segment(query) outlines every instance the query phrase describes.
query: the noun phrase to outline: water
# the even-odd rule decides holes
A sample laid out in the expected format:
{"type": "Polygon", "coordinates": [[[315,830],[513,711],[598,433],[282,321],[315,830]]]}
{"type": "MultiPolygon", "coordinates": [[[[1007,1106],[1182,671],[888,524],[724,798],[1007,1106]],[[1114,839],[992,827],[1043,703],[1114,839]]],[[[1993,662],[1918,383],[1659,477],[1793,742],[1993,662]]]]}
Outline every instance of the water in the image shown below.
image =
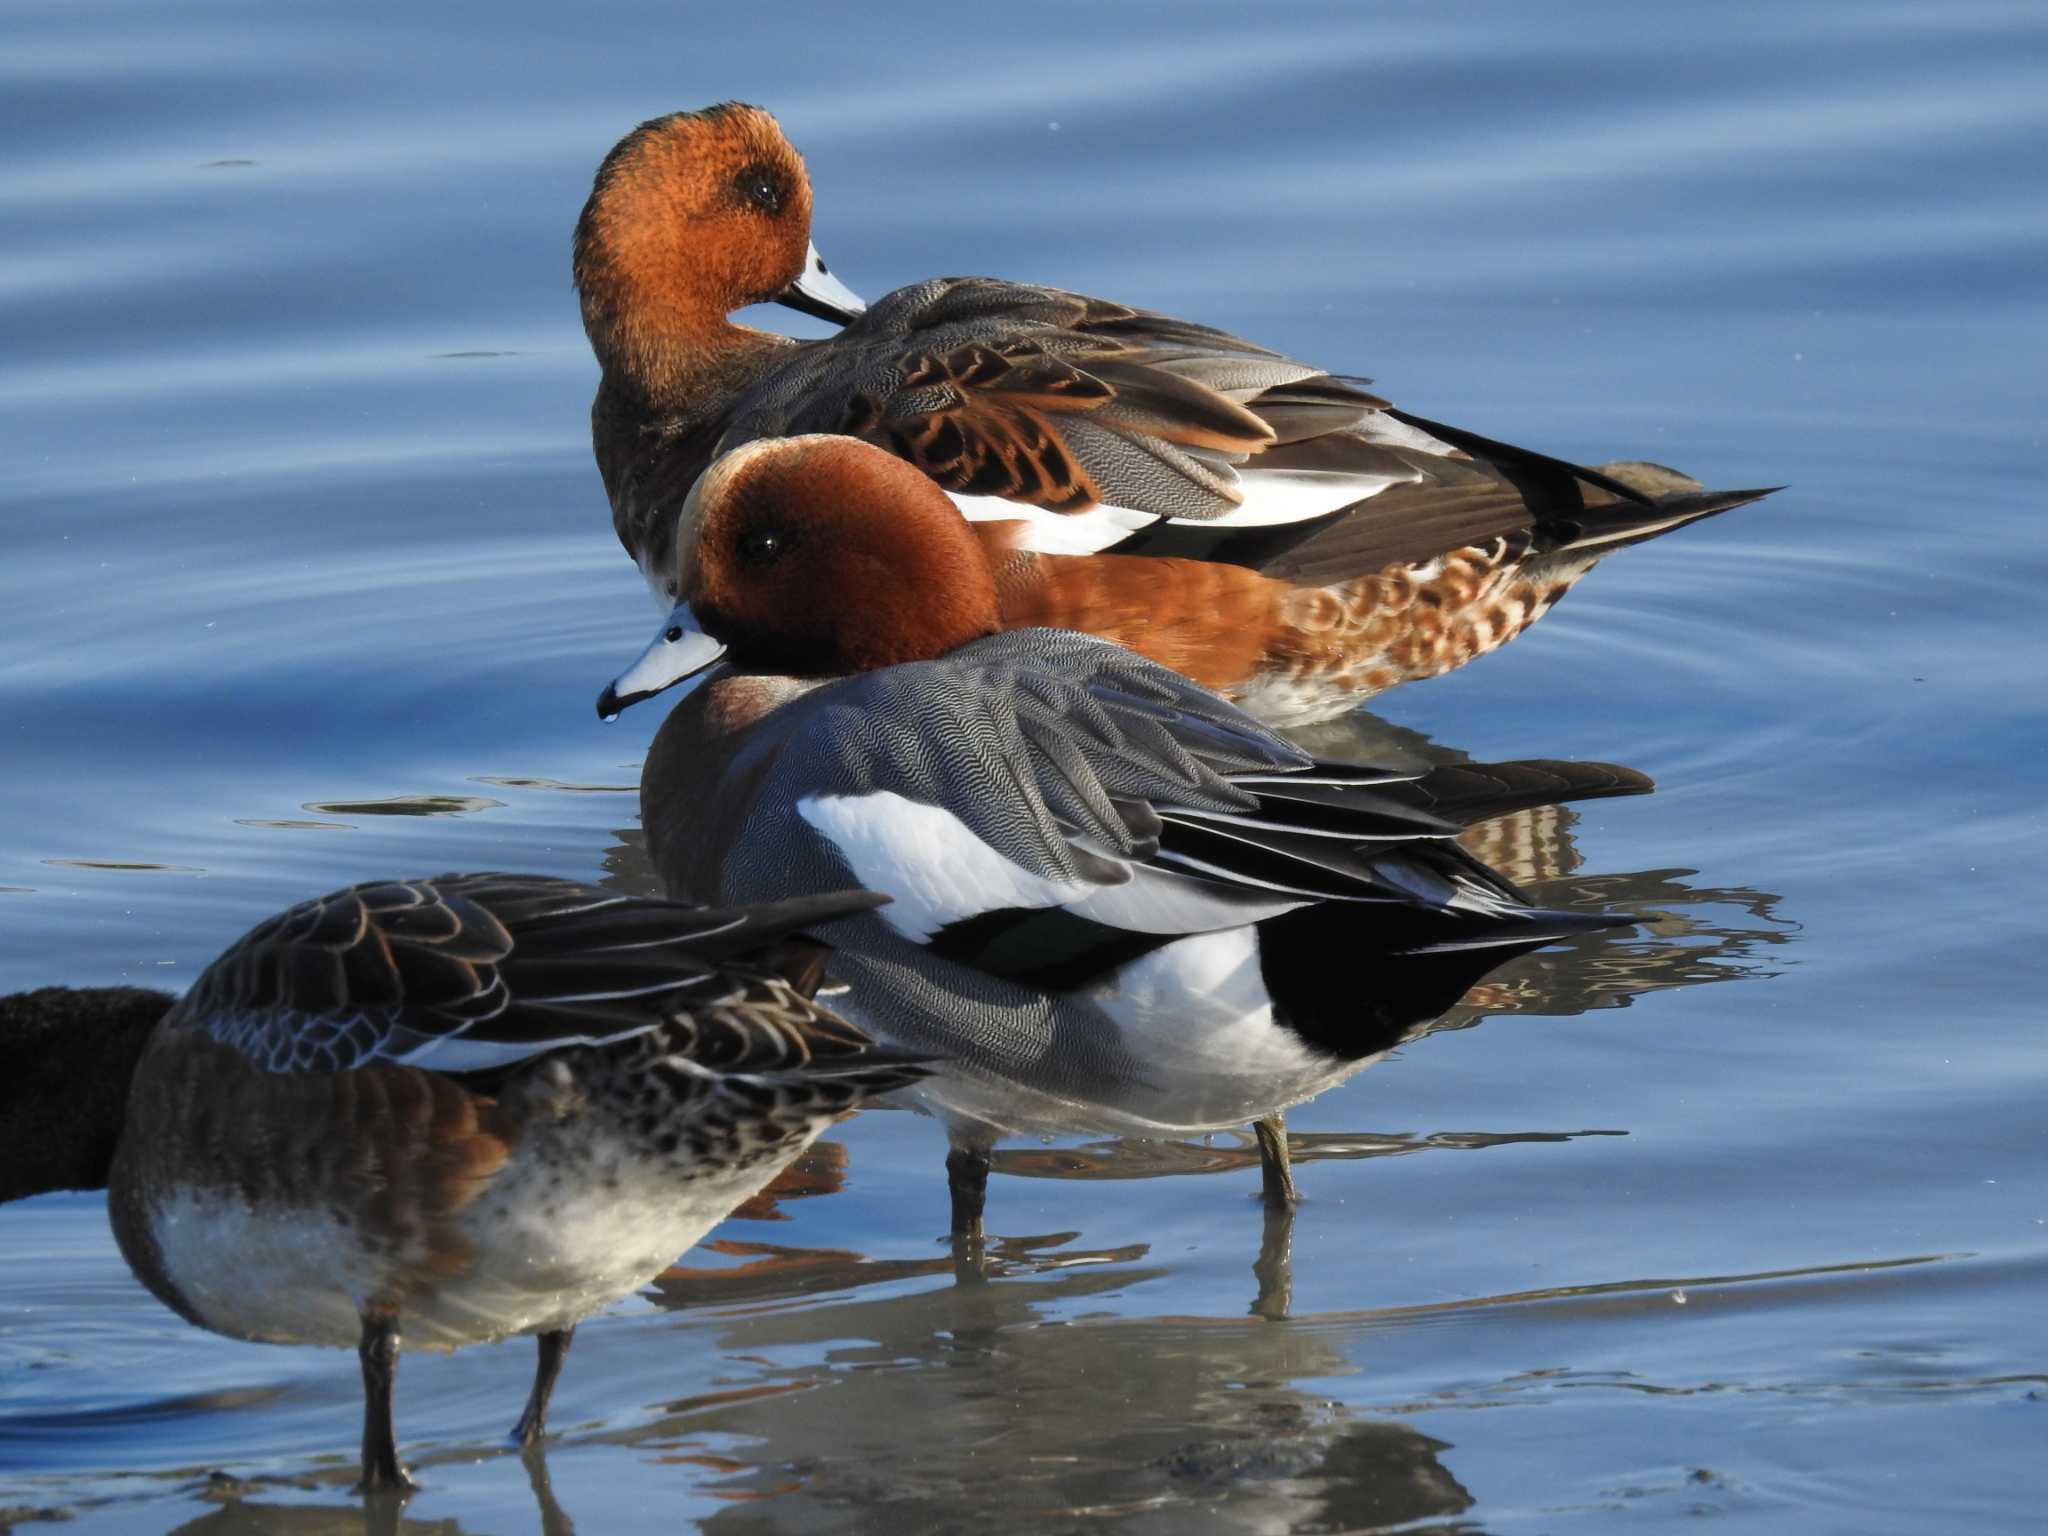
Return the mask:
{"type": "MultiPolygon", "coordinates": [[[[643,639],[651,610],[610,536],[584,418],[594,375],[567,282],[568,232],[598,157],[635,120],[729,96],[772,106],[810,160],[827,260],[866,293],[933,272],[998,271],[1187,313],[1377,379],[1409,408],[1578,459],[1664,459],[1718,484],[1790,483],[1777,499],[1617,558],[1508,652],[1385,701],[1388,720],[1473,757],[1589,755],[1650,771],[1657,796],[1595,805],[1540,836],[1544,891],[1657,912],[1651,930],[1534,957],[1498,974],[1445,1028],[1291,1118],[1309,1148],[1291,1249],[1263,1228],[1247,1146],[1015,1145],[990,1188],[997,1278],[958,1288],[945,1258],[938,1133],[906,1114],[869,1114],[838,1133],[772,1220],[736,1220],[656,1287],[582,1329],[541,1475],[501,1448],[531,1367],[524,1344],[405,1362],[398,1425],[426,1480],[404,1529],[1018,1530],[1580,1530],[1714,1516],[1754,1530],[2036,1529],[2048,1400],[2042,1098],[2042,465],[2047,21],[2035,5],[1119,7],[684,12],[644,8],[150,6],[17,0],[0,23],[0,518],[0,720],[11,768],[0,810],[0,989],[60,980],[176,986],[260,915],[368,875],[496,866],[645,882],[631,790],[658,708],[599,727],[592,694],[643,639]]],[[[51,1197],[0,1213],[0,1522],[67,1515],[69,1532],[351,1531],[356,1365],[346,1354],[245,1347],[187,1329],[126,1277],[94,1197],[51,1197]]]]}

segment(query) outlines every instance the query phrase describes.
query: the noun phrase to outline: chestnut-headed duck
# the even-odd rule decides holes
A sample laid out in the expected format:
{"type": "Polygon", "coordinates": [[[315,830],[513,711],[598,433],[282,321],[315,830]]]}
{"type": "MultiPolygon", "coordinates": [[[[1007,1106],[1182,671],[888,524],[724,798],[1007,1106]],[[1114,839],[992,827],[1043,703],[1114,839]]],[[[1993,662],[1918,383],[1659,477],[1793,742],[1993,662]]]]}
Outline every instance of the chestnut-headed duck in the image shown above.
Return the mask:
{"type": "MultiPolygon", "coordinates": [[[[682,520],[679,604],[657,649],[683,671],[726,664],[683,698],[659,731],[643,769],[640,803],[651,855],[672,896],[724,902],[861,884],[892,896],[889,906],[824,927],[860,1026],[908,1050],[949,1058],[917,1091],[948,1125],[956,1233],[974,1234],[990,1146],[1018,1133],[1181,1134],[1265,1121],[1371,1062],[1507,958],[1566,935],[1619,924],[1608,915],[1541,910],[1456,844],[1460,821],[1438,813],[1438,791],[1404,771],[1318,762],[1194,681],[1096,636],[1041,628],[1004,630],[996,576],[977,532],[920,476],[913,497],[723,495],[749,458],[734,454],[713,468],[682,520]]],[[[1645,789],[1641,778],[1600,766],[1566,771],[1539,800],[1645,789]]],[[[1290,1198],[1277,1137],[1265,1135],[1270,1200],[1290,1198]]],[[[1468,789],[1445,792],[1464,813],[1490,799],[1468,789]]],[[[1531,780],[1518,775],[1492,799],[1529,794],[1531,780]]]]}
{"type": "Polygon", "coordinates": [[[1295,361],[1216,329],[1060,290],[983,278],[938,278],[895,291],[867,309],[824,272],[810,237],[811,191],[802,160],[766,111],[732,103],[644,122],[606,155],[576,230],[573,267],[586,330],[603,372],[593,407],[593,445],[620,538],[665,606],[673,601],[675,517],[696,477],[723,451],[758,438],[825,432],[857,436],[905,459],[946,490],[967,518],[1002,521],[1018,553],[1069,557],[1039,579],[1046,622],[1074,625],[1165,567],[1126,566],[1104,575],[1083,556],[1181,557],[1255,570],[1281,585],[1320,637],[1318,668],[1297,685],[1248,690],[1239,702],[1269,724],[1325,719],[1394,684],[1444,673],[1514,638],[1609,552],[1765,495],[1765,490],[1714,492],[1657,465],[1576,466],[1397,410],[1358,380],[1295,361]],[[730,322],[733,309],[770,298],[848,322],[836,337],[803,343],[730,322]]]}
{"type": "Polygon", "coordinates": [[[876,905],[876,895],[844,890],[771,905],[711,910],[628,896],[564,879],[480,873],[357,885],[275,915],[222,953],[182,999],[127,989],[51,989],[0,999],[0,1059],[9,1061],[0,1200],[61,1188],[105,1189],[121,1253],[150,1292],[191,1323],[238,1339],[357,1348],[365,1391],[361,1489],[382,1494],[413,1486],[397,1455],[391,1400],[399,1348],[442,1350],[519,1333],[538,1335],[539,1365],[515,1438],[534,1443],[577,1322],[655,1276],[735,1206],[760,1190],[835,1118],[922,1073],[903,1052],[881,1048],[812,1001],[824,948],[801,933],[876,905]]]}
{"type": "MultiPolygon", "coordinates": [[[[1414,569],[1321,587],[1305,586],[1225,562],[1126,554],[1062,555],[1031,549],[1026,522],[966,520],[967,537],[948,539],[979,585],[993,582],[1000,629],[1057,628],[1105,637],[1185,674],[1269,725],[1298,726],[1344,711],[1394,681],[1429,677],[1446,668],[1446,656],[1470,657],[1503,642],[1545,610],[1559,590],[1536,560],[1506,574],[1467,551],[1432,562],[1426,583],[1414,569]]],[[[727,502],[797,507],[831,500],[917,504],[938,516],[952,513],[945,494],[907,461],[856,438],[819,434],[746,443],[715,462],[684,499],[666,589],[681,595],[694,554],[688,533],[727,502]]],[[[636,667],[598,699],[599,714],[607,718],[686,676],[688,656],[658,640],[636,667]]],[[[921,605],[933,599],[888,564],[894,551],[885,550],[858,576],[874,603],[921,605]]]]}

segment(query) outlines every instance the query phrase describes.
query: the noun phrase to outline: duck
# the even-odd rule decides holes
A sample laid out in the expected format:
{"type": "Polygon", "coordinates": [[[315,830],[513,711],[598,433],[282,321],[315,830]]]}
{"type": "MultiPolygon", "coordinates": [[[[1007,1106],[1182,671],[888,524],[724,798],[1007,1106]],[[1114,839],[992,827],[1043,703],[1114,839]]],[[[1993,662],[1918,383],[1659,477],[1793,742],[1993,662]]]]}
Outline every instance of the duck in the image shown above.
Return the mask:
{"type": "Polygon", "coordinates": [[[1587,469],[1398,409],[1360,379],[1294,360],[1220,329],[1051,287],[974,276],[921,280],[866,306],[823,264],[811,235],[812,191],[802,159],[767,111],[726,103],[644,121],[604,156],[576,226],[572,264],[584,327],[602,372],[592,407],[592,444],[619,538],[664,609],[673,605],[677,512],[694,481],[724,451],[763,438],[830,432],[883,446],[947,491],[964,517],[993,524],[1013,566],[1001,592],[1013,625],[1076,628],[1141,648],[1151,611],[1203,629],[1205,682],[1266,723],[1286,726],[1333,718],[1389,687],[1440,675],[1503,646],[1545,614],[1607,554],[1760,498],[1777,488],[1710,492],[1694,479],[1640,460],[1587,469]],[[843,324],[836,336],[802,342],[730,320],[736,308],[771,300],[843,324]],[[1253,649],[1231,627],[1239,607],[1258,613],[1272,644],[1253,649]]]}
{"type": "Polygon", "coordinates": [[[1409,770],[1318,761],[1196,681],[1094,634],[1003,626],[997,580],[980,539],[940,488],[873,444],[840,439],[842,468],[866,467],[892,494],[753,470],[796,462],[805,445],[766,439],[738,447],[709,469],[684,503],[677,554],[679,602],[653,651],[698,677],[656,732],[640,776],[641,816],[653,865],[676,900],[727,902],[855,885],[889,894],[889,905],[823,925],[857,1025],[896,1047],[945,1059],[914,1093],[946,1125],[954,1238],[980,1238],[991,1148],[1010,1135],[1080,1133],[1160,1137],[1254,1124],[1268,1205],[1292,1205],[1283,1112],[1371,1064],[1506,959],[1559,939],[1627,923],[1617,914],[1544,910],[1456,843],[1464,823],[1502,807],[1647,788],[1647,780],[1604,764],[1542,776],[1462,767],[1434,788],[1409,770]]]}
{"type": "Polygon", "coordinates": [[[187,1322],[236,1339],[356,1348],[365,1396],[359,1492],[403,1496],[417,1485],[399,1459],[392,1400],[400,1348],[439,1351],[524,1333],[538,1338],[536,1376],[512,1438],[535,1445],[578,1322],[658,1274],[734,1207],[760,1191],[831,1122],[922,1074],[918,1059],[876,1044],[814,1001],[825,950],[804,934],[879,903],[873,892],[840,890],[777,903],[708,909],[637,897],[554,876],[475,873],[355,884],[270,917],[224,951],[181,998],[138,988],[45,988],[0,999],[0,1102],[8,1146],[0,1165],[0,1201],[62,1189],[105,1189],[116,1244],[143,1286],[187,1322]]]}

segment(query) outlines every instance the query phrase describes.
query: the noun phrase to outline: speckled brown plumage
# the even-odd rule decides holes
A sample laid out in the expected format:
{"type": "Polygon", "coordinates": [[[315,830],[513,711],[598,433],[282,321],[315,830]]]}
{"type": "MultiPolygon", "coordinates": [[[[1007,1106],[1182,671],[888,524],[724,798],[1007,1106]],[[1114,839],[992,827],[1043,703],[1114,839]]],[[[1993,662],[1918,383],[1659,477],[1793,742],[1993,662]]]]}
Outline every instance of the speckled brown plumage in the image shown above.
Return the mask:
{"type": "Polygon", "coordinates": [[[1380,571],[1327,587],[1301,587],[1232,565],[1140,556],[1061,556],[1009,548],[1009,525],[998,522],[973,525],[996,565],[1004,626],[1070,628],[1114,639],[1215,689],[1268,723],[1289,725],[1330,717],[1398,684],[1437,676],[1504,645],[1550,609],[1592,564],[1538,555],[1527,537],[1496,539],[1417,564],[1395,563],[1380,571]]]}

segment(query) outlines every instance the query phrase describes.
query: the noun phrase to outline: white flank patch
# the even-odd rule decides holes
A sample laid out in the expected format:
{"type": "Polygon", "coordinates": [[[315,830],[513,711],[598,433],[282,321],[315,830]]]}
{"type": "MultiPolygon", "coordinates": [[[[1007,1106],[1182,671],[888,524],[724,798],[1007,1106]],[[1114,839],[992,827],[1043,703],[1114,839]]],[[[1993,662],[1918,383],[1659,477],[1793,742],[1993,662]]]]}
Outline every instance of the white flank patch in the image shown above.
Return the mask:
{"type": "Polygon", "coordinates": [[[849,866],[856,884],[889,894],[894,900],[875,914],[900,934],[922,944],[947,925],[989,912],[1017,908],[1046,908],[1078,902],[1099,888],[1087,882],[1051,880],[1030,872],[984,841],[950,811],[887,791],[860,795],[807,797],[797,802],[798,814],[832,844],[849,866]]]}
{"type": "Polygon", "coordinates": [[[1206,1099],[1216,1089],[1199,1086],[1204,1078],[1224,1083],[1289,1085],[1278,1096],[1291,1097],[1291,1085],[1327,1076],[1333,1063],[1307,1048],[1293,1031],[1278,1022],[1260,969],[1258,932],[1248,927],[1193,936],[1159,948],[1121,967],[1113,983],[1091,990],[1091,999],[1121,1028],[1125,1047],[1146,1063],[1148,1084],[1160,1100],[1153,1113],[1184,1124],[1207,1118],[1190,1105],[1167,1109],[1176,1098],[1206,1099]]]}
{"type": "Polygon", "coordinates": [[[1084,512],[1062,513],[998,497],[947,493],[969,522],[1010,521],[1026,525],[1018,547],[1035,552],[1064,555],[1095,554],[1121,541],[1132,533],[1162,520],[1157,515],[1101,505],[1084,512]]]}

